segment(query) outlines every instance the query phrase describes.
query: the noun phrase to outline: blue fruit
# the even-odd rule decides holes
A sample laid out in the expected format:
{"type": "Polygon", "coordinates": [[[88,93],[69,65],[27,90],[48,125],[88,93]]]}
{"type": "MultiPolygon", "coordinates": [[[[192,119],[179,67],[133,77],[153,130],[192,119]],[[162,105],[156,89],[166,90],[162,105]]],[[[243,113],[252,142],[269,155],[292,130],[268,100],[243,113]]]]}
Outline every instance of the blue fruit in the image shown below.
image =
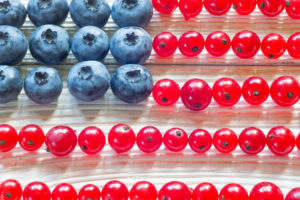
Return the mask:
{"type": "Polygon", "coordinates": [[[47,104],[52,102],[56,100],[60,95],[62,91],[63,83],[61,77],[56,69],[52,68],[44,67],[39,67],[30,71],[27,75],[24,82],[24,88],[27,95],[31,100],[39,104],[47,104]]]}
{"type": "Polygon", "coordinates": [[[109,49],[109,39],[106,33],[99,28],[94,26],[87,26],[78,30],[74,35],[72,41],[72,51],[75,56],[79,61],[83,61],[94,60],[100,61],[105,58],[108,53],[109,49]]]}
{"type": "Polygon", "coordinates": [[[110,42],[110,49],[112,54],[117,61],[122,64],[143,64],[148,58],[151,54],[152,48],[152,40],[150,36],[144,29],[137,27],[124,27],[126,28],[122,28],[115,32],[110,42]]]}
{"type": "Polygon", "coordinates": [[[110,16],[111,11],[109,6],[106,0],[72,0],[70,4],[70,13],[71,17],[76,25],[81,27],[86,26],[92,26],[103,27],[107,22],[110,16]]]}
{"type": "Polygon", "coordinates": [[[50,65],[56,65],[62,61],[68,56],[70,49],[71,44],[69,36],[67,32],[62,28],[58,26],[54,25],[44,25],[37,28],[32,34],[29,41],[29,48],[31,53],[34,58],[43,64],[50,65]]]}
{"type": "Polygon", "coordinates": [[[153,13],[153,9],[152,2],[149,0],[115,0],[112,6],[112,12],[111,10],[113,21],[121,27],[132,26],[138,26],[143,27],[147,25],[150,21],[152,17],[153,13]]]}
{"type": "Polygon", "coordinates": [[[15,27],[11,26],[1,25],[0,28],[0,64],[3,65],[16,65],[21,62],[25,55],[27,51],[28,45],[27,39],[26,38],[22,31],[15,27]]]}
{"type": "Polygon", "coordinates": [[[113,74],[111,80],[111,88],[116,97],[117,97],[123,101],[129,103],[137,103],[145,100],[151,94],[153,87],[153,83],[152,76],[146,68],[141,65],[133,64],[127,64],[129,65],[124,65],[118,68],[113,74]]]}
{"type": "Polygon", "coordinates": [[[17,70],[13,67],[5,65],[0,65],[0,103],[6,103],[16,99],[17,97],[20,93],[22,89],[23,83],[21,76],[18,70],[17,70]]]}
{"type": "Polygon", "coordinates": [[[20,1],[21,0],[0,0],[0,25],[8,25],[17,27],[21,27],[25,21],[27,15],[27,11],[25,7],[20,1]]]}
{"type": "Polygon", "coordinates": [[[59,25],[64,22],[68,14],[69,9],[68,6],[68,1],[66,0],[29,0],[28,7],[27,6],[28,14],[28,15],[31,21],[37,26],[39,26],[47,24],[54,24],[59,25]]]}
{"type": "Polygon", "coordinates": [[[101,63],[97,61],[84,61],[86,62],[81,62],[73,66],[70,71],[67,80],[68,88],[71,94],[76,98],[83,101],[93,101],[98,99],[104,95],[107,91],[109,87],[110,83],[110,76],[108,71],[105,66],[101,63]]]}

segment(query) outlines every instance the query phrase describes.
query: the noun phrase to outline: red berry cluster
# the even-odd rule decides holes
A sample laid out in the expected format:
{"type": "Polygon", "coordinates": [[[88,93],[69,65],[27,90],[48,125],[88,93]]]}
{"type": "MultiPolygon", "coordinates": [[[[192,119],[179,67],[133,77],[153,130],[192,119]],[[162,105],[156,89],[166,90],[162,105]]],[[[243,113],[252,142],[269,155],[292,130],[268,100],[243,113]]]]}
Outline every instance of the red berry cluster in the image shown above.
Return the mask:
{"type": "Polygon", "coordinates": [[[270,17],[274,17],[278,15],[286,8],[286,12],[291,18],[300,19],[300,4],[298,0],[287,0],[289,1],[281,0],[202,0],[178,0],[160,0],[152,0],[154,8],[159,12],[165,14],[172,14],[178,6],[181,12],[187,20],[191,18],[195,17],[200,14],[204,5],[205,8],[210,14],[219,16],[227,13],[232,6],[238,14],[243,15],[248,15],[252,13],[256,7],[257,4],[259,8],[263,15],[270,17]]]}
{"type": "Polygon", "coordinates": [[[153,47],[155,51],[159,56],[165,57],[172,56],[178,47],[181,53],[186,56],[191,57],[199,55],[205,47],[208,53],[213,56],[223,56],[229,51],[230,47],[238,57],[245,59],[255,56],[261,48],[264,55],[270,59],[276,59],[282,56],[287,49],[290,56],[299,59],[300,57],[300,32],[298,32],[289,37],[287,43],[282,36],[276,33],[272,33],[265,36],[261,42],[257,34],[251,31],[245,30],[236,34],[231,41],[230,37],[225,32],[219,31],[210,33],[205,40],[199,32],[193,31],[189,31],[185,33],[177,40],[177,37],[170,32],[163,32],[157,35],[156,36],[153,41],[153,47]]]}

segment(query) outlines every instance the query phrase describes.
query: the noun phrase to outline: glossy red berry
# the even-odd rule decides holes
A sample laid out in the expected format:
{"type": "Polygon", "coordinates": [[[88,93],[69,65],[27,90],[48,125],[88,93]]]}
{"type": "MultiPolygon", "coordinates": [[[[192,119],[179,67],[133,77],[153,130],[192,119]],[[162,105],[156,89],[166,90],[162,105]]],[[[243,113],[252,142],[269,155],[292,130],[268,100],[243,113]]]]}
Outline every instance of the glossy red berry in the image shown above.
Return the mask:
{"type": "Polygon", "coordinates": [[[239,145],[240,147],[245,153],[250,154],[257,154],[261,152],[264,148],[266,144],[266,140],[265,135],[260,129],[254,127],[250,127],[245,129],[244,129],[239,136],[239,145]]]}
{"type": "Polygon", "coordinates": [[[160,147],[162,143],[162,135],[159,130],[155,127],[151,126],[147,126],[147,127],[142,128],[137,135],[136,142],[140,150],[146,153],[151,153],[157,151],[160,147]]]}
{"type": "Polygon", "coordinates": [[[256,55],[260,48],[260,39],[257,34],[251,31],[245,30],[238,33],[233,37],[232,42],[232,48],[236,55],[241,58],[246,59],[246,58],[250,58],[256,55]]]}
{"type": "Polygon", "coordinates": [[[200,79],[191,79],[185,83],[181,90],[181,99],[183,103],[187,108],[195,111],[199,111],[204,109],[207,108],[210,103],[212,99],[212,92],[210,86],[204,81],[200,79]]]}
{"type": "Polygon", "coordinates": [[[205,44],[206,49],[210,55],[215,56],[222,56],[226,54],[229,50],[231,46],[231,42],[230,37],[224,32],[220,31],[216,31],[209,34],[206,39],[205,44]]]}
{"type": "Polygon", "coordinates": [[[105,200],[127,200],[129,197],[129,192],[125,184],[119,181],[111,181],[107,183],[106,183],[103,188],[102,191],[102,199],[105,200]]]}
{"type": "Polygon", "coordinates": [[[158,197],[159,200],[190,200],[191,198],[191,192],[190,190],[184,183],[176,181],[174,181],[166,184],[160,189],[158,197]]]}
{"type": "Polygon", "coordinates": [[[261,49],[264,55],[270,59],[276,59],[282,56],[286,50],[286,42],[284,38],[280,35],[276,33],[271,33],[264,37],[264,38],[261,43],[261,49]]]}
{"type": "Polygon", "coordinates": [[[220,152],[225,153],[229,153],[233,151],[237,146],[238,142],[238,138],[234,131],[231,131],[233,130],[226,128],[224,128],[217,131],[216,132],[213,137],[213,143],[215,148],[220,152]]]}
{"type": "Polygon", "coordinates": [[[236,104],[239,100],[241,96],[242,91],[240,86],[239,85],[234,79],[228,78],[221,78],[215,82],[213,87],[212,90],[212,95],[215,101],[219,104],[223,106],[232,106],[236,104]]]}
{"type": "Polygon", "coordinates": [[[189,19],[195,17],[200,14],[201,10],[202,12],[203,5],[202,0],[180,0],[179,3],[179,8],[181,12],[184,16],[187,21],[189,19]]]}
{"type": "Polygon", "coordinates": [[[81,131],[78,138],[78,143],[82,151],[86,153],[87,154],[96,154],[100,152],[103,148],[105,146],[106,140],[103,131],[96,127],[88,127],[81,131]]]}
{"type": "Polygon", "coordinates": [[[7,152],[13,149],[16,145],[18,141],[18,136],[16,131],[12,126],[5,124],[1,124],[0,127],[0,152],[7,152]]]}
{"type": "Polygon", "coordinates": [[[152,183],[145,181],[139,181],[141,182],[137,182],[131,189],[130,194],[130,199],[133,200],[156,200],[158,195],[158,193],[155,187],[152,183]]]}
{"type": "Polygon", "coordinates": [[[180,92],[181,92],[179,85],[174,81],[169,79],[164,79],[160,80],[154,85],[152,93],[155,100],[159,105],[165,106],[169,106],[175,104],[178,100],[180,96],[180,92]]]}
{"type": "Polygon", "coordinates": [[[288,154],[289,153],[294,149],[295,143],[295,138],[292,132],[287,128],[283,126],[278,126],[273,128],[269,131],[269,132],[267,136],[267,144],[271,152],[272,152],[277,155],[283,156],[288,154]]]}
{"type": "Polygon", "coordinates": [[[300,1],[298,0],[287,0],[286,3],[286,11],[288,15],[292,18],[296,19],[300,19],[300,1]]]}
{"type": "Polygon", "coordinates": [[[183,130],[179,128],[171,128],[173,129],[169,129],[164,135],[163,138],[163,142],[166,148],[171,151],[176,152],[182,151],[187,145],[188,143],[188,138],[187,133],[183,130]]]}
{"type": "Polygon", "coordinates": [[[256,0],[233,0],[233,7],[236,11],[238,14],[243,15],[248,15],[253,12],[256,6],[256,0]]]}
{"type": "Polygon", "coordinates": [[[287,48],[288,52],[290,55],[291,56],[298,59],[300,58],[300,32],[298,32],[290,36],[287,42],[287,48]]]}
{"type": "Polygon", "coordinates": [[[57,126],[49,130],[46,136],[45,143],[49,151],[56,156],[65,156],[71,153],[75,148],[77,144],[77,137],[74,130],[67,126],[57,126]]]}
{"type": "Polygon", "coordinates": [[[193,150],[198,153],[204,153],[208,151],[211,148],[212,144],[212,138],[209,132],[203,129],[197,129],[193,131],[189,137],[189,144],[192,150],[193,150]]]}
{"type": "Polygon", "coordinates": [[[173,55],[176,50],[178,46],[178,44],[177,37],[170,32],[163,32],[157,35],[156,35],[153,41],[153,48],[158,55],[163,57],[167,57],[173,55]]]}
{"type": "Polygon", "coordinates": [[[3,200],[20,200],[22,195],[22,188],[19,182],[15,180],[11,179],[7,180],[5,180],[5,181],[1,183],[0,188],[0,199],[3,200]]]}
{"type": "Polygon", "coordinates": [[[248,194],[246,190],[240,185],[239,184],[231,183],[232,184],[228,184],[224,187],[222,189],[219,194],[220,200],[248,200],[248,194]]]}
{"type": "Polygon", "coordinates": [[[300,135],[299,133],[296,139],[296,144],[295,142],[297,149],[298,147],[299,152],[300,150],[300,135]]]}
{"type": "Polygon", "coordinates": [[[34,151],[38,149],[44,144],[45,140],[45,136],[43,131],[39,126],[32,124],[30,125],[24,126],[20,131],[18,136],[18,140],[21,147],[26,150],[29,151],[34,151]]]}
{"type": "Polygon", "coordinates": [[[83,186],[79,192],[78,195],[78,200],[100,200],[101,198],[101,193],[99,189],[96,185],[90,184],[83,186]]]}
{"type": "Polygon", "coordinates": [[[33,182],[29,184],[24,188],[23,195],[23,200],[50,200],[51,198],[51,194],[50,190],[47,185],[41,182],[33,182]]]}
{"type": "Polygon", "coordinates": [[[52,200],[77,200],[77,193],[75,189],[72,185],[65,183],[63,183],[56,186],[52,193],[52,200]]]}
{"type": "Polygon", "coordinates": [[[285,200],[299,200],[300,198],[300,189],[299,187],[297,188],[292,189],[287,195],[286,194],[285,200]]]}
{"type": "Polygon", "coordinates": [[[196,186],[196,187],[193,191],[192,196],[192,200],[218,200],[218,192],[216,188],[213,184],[205,182],[196,186]]]}
{"type": "Polygon", "coordinates": [[[249,200],[285,200],[281,191],[275,184],[268,182],[262,182],[257,184],[256,184],[251,191],[249,196],[249,200]]]}
{"type": "Polygon", "coordinates": [[[108,137],[108,141],[112,149],[113,149],[118,153],[123,153],[128,151],[131,150],[135,143],[136,137],[135,139],[135,134],[131,127],[125,124],[117,124],[119,125],[115,125],[110,131],[108,137]]]}
{"type": "Polygon", "coordinates": [[[300,91],[300,86],[298,82],[295,78],[288,76],[282,76],[278,78],[272,83],[270,90],[270,94],[272,98],[278,105],[283,106],[291,106],[298,102],[299,101],[300,91]]]}
{"type": "Polygon", "coordinates": [[[196,56],[201,53],[204,47],[205,42],[203,37],[199,32],[193,31],[189,31],[185,33],[180,37],[178,44],[179,49],[183,55],[190,57],[196,56]]]}
{"type": "Polygon", "coordinates": [[[178,0],[152,0],[153,7],[159,12],[165,14],[170,14],[174,12],[178,5],[178,0]]]}
{"type": "Polygon", "coordinates": [[[257,0],[257,3],[259,8],[264,15],[269,17],[273,17],[278,15],[282,12],[285,7],[285,0],[257,0]]]}
{"type": "Polygon", "coordinates": [[[232,1],[230,0],[204,0],[204,6],[208,12],[212,14],[213,15],[222,15],[227,13],[231,7],[232,3],[232,1]]]}
{"type": "Polygon", "coordinates": [[[243,97],[249,104],[254,105],[258,105],[266,101],[269,95],[270,91],[268,84],[263,78],[254,76],[249,78],[244,82],[242,89],[242,93],[243,97]]]}

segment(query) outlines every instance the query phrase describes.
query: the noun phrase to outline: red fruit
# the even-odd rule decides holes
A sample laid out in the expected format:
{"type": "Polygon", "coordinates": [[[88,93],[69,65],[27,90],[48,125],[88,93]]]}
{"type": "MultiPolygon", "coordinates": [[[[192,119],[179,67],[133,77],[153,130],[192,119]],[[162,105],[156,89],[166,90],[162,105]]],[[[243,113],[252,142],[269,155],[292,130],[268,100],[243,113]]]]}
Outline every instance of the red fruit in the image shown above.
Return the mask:
{"type": "Polygon", "coordinates": [[[254,105],[258,105],[266,101],[269,95],[270,91],[268,84],[263,78],[254,76],[249,78],[244,82],[242,89],[242,94],[245,100],[250,104],[254,105]]]}
{"type": "Polygon", "coordinates": [[[204,6],[208,12],[212,14],[213,15],[222,15],[228,12],[231,7],[232,3],[232,1],[230,0],[204,0],[204,6]]]}
{"type": "Polygon", "coordinates": [[[78,200],[100,200],[101,196],[101,193],[97,186],[96,186],[92,184],[88,184],[88,185],[83,186],[79,192],[78,195],[78,200]]]}
{"type": "Polygon", "coordinates": [[[251,31],[245,30],[238,33],[233,37],[232,42],[232,48],[236,55],[241,58],[246,59],[246,58],[250,58],[256,55],[260,48],[260,40],[257,34],[251,31]]]}
{"type": "Polygon", "coordinates": [[[178,0],[152,0],[153,6],[158,12],[165,14],[170,14],[174,12],[178,5],[178,0]]]}
{"type": "Polygon", "coordinates": [[[96,154],[102,150],[105,145],[106,141],[106,139],[104,133],[99,128],[95,127],[88,127],[81,131],[81,132],[78,138],[78,144],[83,152],[87,153],[88,154],[96,154]]]}
{"type": "Polygon", "coordinates": [[[164,135],[163,138],[163,142],[166,148],[171,151],[176,152],[182,151],[187,145],[188,143],[188,137],[185,131],[179,128],[171,128],[173,129],[169,129],[164,135]]]}
{"type": "Polygon", "coordinates": [[[188,108],[195,111],[199,111],[204,109],[207,108],[210,103],[212,99],[212,92],[210,86],[204,81],[200,79],[192,79],[187,82],[184,85],[181,90],[181,99],[184,105],[188,108]]]}
{"type": "Polygon", "coordinates": [[[300,1],[298,0],[287,0],[286,3],[286,11],[288,15],[292,18],[296,19],[300,19],[300,1]]]}
{"type": "Polygon", "coordinates": [[[282,76],[278,78],[272,83],[270,90],[270,94],[272,98],[278,105],[283,106],[291,106],[298,102],[300,93],[300,87],[298,82],[295,78],[288,76],[282,76]]]}
{"type": "Polygon", "coordinates": [[[127,200],[129,197],[129,192],[125,184],[119,181],[111,181],[107,183],[106,183],[103,188],[102,191],[102,199],[105,200],[127,200]]]}
{"type": "Polygon", "coordinates": [[[254,187],[250,193],[249,200],[285,200],[281,191],[275,184],[268,182],[262,182],[258,184],[254,186],[254,187]]]}
{"type": "Polygon", "coordinates": [[[159,200],[190,200],[191,198],[191,192],[189,188],[183,183],[175,181],[165,184],[161,189],[160,189],[158,197],[159,200]]]}
{"type": "Polygon", "coordinates": [[[226,185],[220,192],[220,200],[248,200],[248,194],[246,190],[240,185],[238,184],[233,183],[226,185]]]}
{"type": "Polygon", "coordinates": [[[55,187],[55,188],[52,193],[52,200],[77,200],[77,193],[73,186],[69,184],[66,183],[62,183],[55,187]]]}
{"type": "Polygon", "coordinates": [[[295,188],[290,191],[287,195],[285,199],[286,200],[299,200],[300,198],[300,188],[298,187],[299,188],[295,188]]]}
{"type": "Polygon", "coordinates": [[[283,55],[286,50],[286,42],[284,38],[280,35],[275,33],[271,33],[264,37],[261,44],[261,49],[264,55],[269,58],[272,59],[276,59],[283,55]]]}
{"type": "Polygon", "coordinates": [[[200,14],[201,10],[202,12],[203,5],[202,0],[180,0],[179,3],[179,8],[181,12],[184,16],[187,21],[189,19],[195,17],[200,14]]]}
{"type": "Polygon", "coordinates": [[[131,150],[135,143],[136,137],[135,139],[135,134],[131,127],[125,124],[117,124],[119,125],[115,125],[110,131],[108,137],[108,141],[111,147],[118,153],[123,153],[128,151],[131,150]]]}
{"type": "Polygon", "coordinates": [[[292,132],[287,128],[283,126],[279,126],[272,128],[269,132],[267,136],[267,144],[269,148],[274,154],[282,156],[286,155],[291,152],[294,148],[295,144],[295,138],[292,132]]]}
{"type": "Polygon", "coordinates": [[[250,154],[257,154],[261,152],[264,148],[266,143],[266,139],[264,133],[259,129],[254,127],[251,127],[244,129],[241,133],[239,137],[239,145],[240,147],[245,153],[250,154]]]}
{"type": "Polygon", "coordinates": [[[158,195],[158,193],[155,187],[152,183],[145,181],[139,181],[141,182],[137,182],[131,189],[130,194],[130,199],[133,200],[156,200],[158,195]]]}
{"type": "Polygon", "coordinates": [[[209,34],[206,39],[205,44],[206,49],[210,55],[215,56],[222,56],[226,54],[229,50],[231,46],[231,42],[230,37],[224,32],[220,31],[216,31],[209,34]]]}
{"type": "Polygon", "coordinates": [[[291,56],[295,58],[300,58],[300,32],[298,32],[289,37],[288,41],[287,42],[287,48],[288,52],[290,55],[291,56]]]}
{"type": "Polygon", "coordinates": [[[23,200],[50,200],[51,198],[51,194],[50,190],[47,185],[41,182],[33,182],[29,184],[24,188],[23,195],[23,200]]]}
{"type": "Polygon", "coordinates": [[[170,32],[163,32],[157,35],[156,35],[153,41],[153,48],[158,55],[163,57],[167,57],[173,55],[176,50],[178,46],[178,44],[177,37],[170,32]]]}
{"type": "Polygon", "coordinates": [[[12,126],[5,124],[1,124],[0,127],[0,152],[7,152],[13,149],[16,145],[18,140],[18,136],[16,131],[12,126]]]}
{"type": "Polygon", "coordinates": [[[19,182],[15,180],[11,179],[10,179],[1,183],[0,188],[0,199],[3,200],[20,200],[22,195],[22,188],[19,182]]]}
{"type": "Polygon", "coordinates": [[[140,150],[146,153],[151,153],[157,151],[160,147],[162,143],[162,135],[159,130],[155,127],[149,126],[142,128],[139,132],[136,139],[137,146],[138,146],[140,150]]]}
{"type": "Polygon", "coordinates": [[[238,142],[238,138],[234,131],[231,131],[233,130],[226,128],[224,128],[217,131],[216,132],[213,137],[213,143],[215,148],[220,152],[225,153],[229,153],[233,151],[237,146],[238,142]]]}
{"type": "Polygon", "coordinates": [[[185,33],[180,37],[178,45],[179,49],[183,55],[190,57],[196,56],[201,53],[204,47],[205,42],[203,37],[199,32],[193,31],[189,31],[185,33]]]}
{"type": "Polygon", "coordinates": [[[273,17],[278,15],[282,12],[285,7],[285,0],[257,0],[257,4],[259,8],[264,15],[269,17],[273,17]]]}
{"type": "Polygon", "coordinates": [[[175,104],[178,100],[180,96],[180,88],[178,84],[174,81],[169,79],[163,79],[161,80],[160,80],[154,85],[152,93],[155,100],[159,105],[165,106],[169,106],[175,104]]]}
{"type": "Polygon", "coordinates": [[[56,156],[65,156],[71,153],[75,148],[77,144],[77,137],[74,130],[67,126],[57,126],[49,130],[46,136],[45,143],[49,151],[56,156]]]}
{"type": "Polygon", "coordinates": [[[248,15],[253,12],[256,6],[256,0],[233,0],[233,7],[236,11],[238,14],[243,15],[248,15]]]}
{"type": "Polygon", "coordinates": [[[212,143],[212,138],[210,134],[206,130],[202,129],[198,129],[194,131],[193,131],[189,137],[189,144],[192,150],[193,150],[198,153],[204,153],[208,151],[211,147],[212,143]]]}
{"type": "Polygon", "coordinates": [[[213,184],[204,182],[204,183],[199,184],[194,190],[192,196],[192,200],[218,200],[218,192],[216,188],[213,184]]]}
{"type": "Polygon", "coordinates": [[[300,135],[299,133],[296,139],[296,145],[299,151],[300,149],[300,135]]]}
{"type": "Polygon", "coordinates": [[[45,136],[43,131],[39,126],[32,124],[30,125],[24,126],[20,131],[18,136],[18,140],[20,145],[24,150],[29,151],[34,151],[38,149],[44,144],[45,140],[45,136]]]}

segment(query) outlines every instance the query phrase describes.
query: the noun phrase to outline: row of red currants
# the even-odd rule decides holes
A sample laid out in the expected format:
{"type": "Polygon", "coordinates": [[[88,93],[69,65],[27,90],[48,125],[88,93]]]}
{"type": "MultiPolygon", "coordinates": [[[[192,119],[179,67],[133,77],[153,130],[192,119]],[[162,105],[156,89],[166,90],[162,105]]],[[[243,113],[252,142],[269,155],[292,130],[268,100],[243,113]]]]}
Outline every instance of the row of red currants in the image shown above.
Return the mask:
{"type": "Polygon", "coordinates": [[[245,0],[178,0],[161,0],[152,0],[154,8],[159,12],[165,14],[172,14],[178,6],[181,12],[187,20],[194,17],[198,16],[202,11],[203,5],[208,12],[213,15],[223,15],[227,13],[232,6],[238,14],[243,15],[248,15],[253,12],[257,5],[262,13],[266,16],[270,17],[274,17],[278,15],[286,8],[286,12],[291,18],[300,19],[300,4],[299,0],[245,0]]]}
{"type": "Polygon", "coordinates": [[[219,193],[215,186],[212,183],[204,182],[198,185],[193,189],[181,182],[177,181],[168,182],[158,191],[152,183],[147,181],[139,181],[133,185],[130,191],[124,183],[116,180],[110,181],[103,186],[102,191],[94,184],[88,184],[83,186],[78,193],[73,186],[67,183],[58,184],[51,193],[49,188],[45,183],[39,182],[35,182],[29,183],[22,191],[22,187],[18,181],[11,179],[1,182],[0,189],[0,200],[20,200],[22,196],[24,200],[88,200],[100,200],[101,198],[104,200],[128,200],[129,198],[132,200],[211,200],[299,200],[300,192],[300,188],[294,188],[285,197],[279,187],[273,183],[269,182],[261,182],[255,185],[249,194],[244,187],[239,184],[231,183],[224,186],[219,193]]]}
{"type": "MultiPolygon", "coordinates": [[[[141,129],[136,136],[131,127],[125,124],[118,124],[111,129],[108,135],[108,142],[112,149],[119,153],[127,152],[132,149],[136,142],[140,150],[146,153],[151,153],[157,151],[163,143],[167,149],[173,152],[179,152],[185,149],[188,144],[196,153],[204,153],[208,151],[212,145],[220,152],[225,153],[230,153],[235,150],[238,144],[243,151],[248,154],[258,154],[264,149],[266,144],[272,153],[282,156],[288,154],[294,149],[295,144],[300,151],[300,133],[296,140],[291,130],[282,126],[278,126],[271,129],[266,138],[264,133],[259,128],[251,127],[244,129],[238,137],[234,131],[227,128],[219,129],[212,137],[210,133],[203,129],[198,129],[192,132],[189,136],[183,129],[177,128],[171,128],[162,136],[161,132],[156,128],[152,126],[148,126],[141,129]]],[[[58,126],[49,130],[46,136],[41,128],[36,125],[28,125],[22,128],[18,136],[14,128],[3,123],[0,127],[0,151],[5,152],[9,151],[15,147],[18,140],[21,147],[28,151],[34,151],[38,149],[45,143],[49,151],[56,156],[64,156],[70,154],[78,144],[83,152],[87,154],[97,154],[102,150],[106,142],[105,136],[102,130],[96,127],[88,127],[81,131],[77,142],[77,137],[75,131],[69,127],[65,126],[58,126]]]]}
{"type": "Polygon", "coordinates": [[[280,34],[272,33],[265,36],[261,42],[260,39],[256,33],[248,30],[243,30],[235,35],[231,41],[230,37],[224,32],[218,31],[210,33],[205,40],[199,32],[193,31],[189,31],[181,35],[178,41],[177,37],[170,32],[163,32],[155,36],[153,43],[153,48],[159,56],[166,57],[173,55],[178,47],[181,53],[186,56],[191,57],[199,55],[205,47],[209,54],[217,57],[225,55],[231,47],[235,54],[239,57],[244,59],[251,58],[257,54],[260,48],[267,58],[272,59],[276,59],[282,56],[287,50],[290,55],[298,60],[300,57],[300,32],[298,32],[289,37],[287,42],[280,34]]]}

